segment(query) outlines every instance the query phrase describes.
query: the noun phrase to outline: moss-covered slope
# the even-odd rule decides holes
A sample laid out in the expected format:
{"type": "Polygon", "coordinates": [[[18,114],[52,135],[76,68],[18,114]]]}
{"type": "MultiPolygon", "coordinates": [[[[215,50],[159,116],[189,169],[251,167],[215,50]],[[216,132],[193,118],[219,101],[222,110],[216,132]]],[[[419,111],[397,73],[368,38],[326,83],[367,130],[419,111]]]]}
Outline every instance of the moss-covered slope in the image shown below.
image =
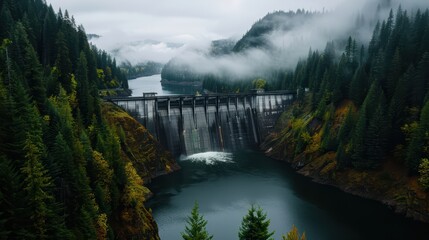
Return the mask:
{"type": "Polygon", "coordinates": [[[337,157],[338,153],[329,149],[324,141],[325,131],[329,131],[329,135],[337,136],[349,110],[356,111],[355,107],[351,101],[345,101],[336,108],[332,106],[331,117],[328,113],[318,118],[316,113],[310,111],[308,107],[298,106],[293,107],[282,115],[277,124],[277,131],[269,136],[262,146],[268,156],[290,162],[301,174],[311,177],[316,181],[335,186],[347,192],[368,198],[377,200],[394,207],[396,211],[418,220],[429,222],[429,195],[422,187],[415,176],[410,177],[407,170],[403,165],[403,159],[399,156],[387,156],[378,168],[367,170],[361,170],[350,167],[342,167],[338,165],[337,157]],[[325,127],[328,122],[330,127],[325,127]]]}
{"type": "Polygon", "coordinates": [[[149,179],[178,169],[178,165],[169,152],[164,149],[149,132],[146,128],[129,115],[129,114],[119,107],[110,103],[104,103],[102,107],[102,111],[110,126],[115,126],[121,139],[122,152],[122,156],[125,161],[132,163],[140,177],[144,179],[149,179]]]}
{"type": "Polygon", "coordinates": [[[140,239],[159,239],[157,226],[150,212],[144,207],[144,203],[150,195],[150,190],[144,186],[145,182],[154,177],[171,172],[179,168],[177,164],[169,152],[165,151],[144,126],[139,123],[118,106],[110,103],[102,103],[102,114],[107,120],[110,127],[116,130],[120,139],[121,145],[121,157],[125,164],[125,171],[127,175],[128,183],[125,189],[125,193],[122,199],[123,208],[117,219],[115,227],[119,239],[129,239],[131,236],[140,239]]]}

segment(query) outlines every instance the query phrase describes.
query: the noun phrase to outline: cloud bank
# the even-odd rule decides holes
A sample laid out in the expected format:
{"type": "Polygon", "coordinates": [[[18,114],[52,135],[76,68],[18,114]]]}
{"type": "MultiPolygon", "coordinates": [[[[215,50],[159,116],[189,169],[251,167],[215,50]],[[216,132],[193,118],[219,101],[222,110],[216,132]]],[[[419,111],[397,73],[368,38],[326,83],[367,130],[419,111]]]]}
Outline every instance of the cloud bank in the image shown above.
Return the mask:
{"type": "MultiPolygon", "coordinates": [[[[264,77],[266,73],[274,70],[287,68],[291,69],[295,67],[297,62],[307,56],[309,49],[323,51],[327,42],[347,39],[349,35],[356,39],[359,49],[361,44],[367,45],[371,38],[374,27],[378,20],[383,20],[387,18],[391,8],[395,14],[397,8],[401,5],[404,10],[413,11],[417,8],[425,8],[429,6],[429,2],[425,1],[410,1],[404,4],[396,1],[365,0],[367,1],[357,1],[340,4],[335,10],[329,11],[322,14],[315,14],[304,21],[301,17],[289,19],[287,25],[293,26],[292,29],[285,30],[279,29],[265,36],[265,41],[270,43],[269,45],[274,46],[272,50],[253,48],[243,52],[230,54],[222,56],[212,56],[203,50],[183,52],[174,60],[192,69],[192,71],[201,74],[209,74],[216,75],[223,74],[239,79],[253,77],[264,77]],[[359,28],[356,20],[363,17],[363,21],[359,22],[359,28]],[[376,7],[380,4],[381,8],[376,7]]],[[[338,54],[342,53],[344,46],[339,45],[338,54]]]]}
{"type": "MultiPolygon", "coordinates": [[[[354,1],[340,0],[303,0],[299,1],[285,0],[219,0],[215,1],[187,0],[182,1],[170,0],[160,0],[156,1],[144,0],[128,0],[116,1],[94,0],[46,0],[47,4],[52,4],[55,10],[66,9],[75,17],[77,24],[82,24],[88,33],[98,34],[103,37],[94,41],[97,46],[110,52],[123,48],[117,56],[119,61],[128,60],[134,63],[150,60],[165,62],[172,58],[198,46],[206,46],[213,40],[228,38],[239,39],[250,27],[255,21],[270,12],[278,10],[286,11],[300,9],[311,11],[317,11],[336,12],[332,16],[302,26],[302,30],[295,30],[288,38],[279,34],[272,36],[273,42],[285,42],[286,46],[291,46],[289,55],[292,57],[282,60],[287,61],[302,53],[306,54],[310,46],[314,49],[323,48],[327,40],[344,33],[344,29],[351,25],[359,12],[367,15],[375,9],[375,0],[354,1]],[[157,40],[159,44],[149,44],[144,41],[150,39],[157,40]],[[182,47],[172,47],[167,43],[181,43],[182,47]],[[372,6],[365,9],[365,5],[372,6]],[[136,46],[135,43],[143,43],[136,46]]],[[[427,7],[428,0],[410,0],[404,1],[392,0],[392,5],[395,9],[400,3],[404,8],[427,7]]],[[[370,35],[372,29],[368,29],[363,35],[370,35]]],[[[258,55],[253,52],[249,55],[258,55]]]]}
{"type": "MultiPolygon", "coordinates": [[[[82,24],[85,28],[87,33],[91,33],[103,36],[95,42],[98,46],[110,52],[120,46],[126,46],[136,42],[151,39],[166,43],[181,43],[190,48],[196,45],[206,44],[214,40],[233,37],[238,39],[257,20],[269,12],[277,10],[294,10],[303,8],[312,11],[332,10],[347,0],[303,0],[299,1],[285,0],[218,0],[214,1],[188,0],[179,1],[175,0],[159,0],[155,1],[145,0],[126,0],[116,1],[94,0],[46,0],[47,4],[52,4],[55,10],[61,8],[64,13],[65,8],[75,17],[77,24],[82,24]]],[[[134,48],[124,51],[124,57],[136,60],[165,60],[177,55],[184,49],[172,49],[160,46],[144,46],[138,49],[134,48]]]]}

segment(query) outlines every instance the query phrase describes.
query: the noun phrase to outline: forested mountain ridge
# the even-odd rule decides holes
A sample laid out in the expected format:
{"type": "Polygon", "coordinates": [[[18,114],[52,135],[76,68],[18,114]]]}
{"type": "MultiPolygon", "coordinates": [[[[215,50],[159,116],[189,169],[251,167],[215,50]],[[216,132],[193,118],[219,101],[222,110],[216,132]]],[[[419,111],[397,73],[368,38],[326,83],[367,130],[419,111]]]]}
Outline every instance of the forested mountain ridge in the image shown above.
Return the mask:
{"type": "Polygon", "coordinates": [[[133,79],[141,77],[154,75],[156,74],[160,74],[162,69],[164,65],[156,62],[150,61],[143,63],[132,65],[129,61],[125,61],[120,65],[120,69],[123,71],[127,78],[128,79],[133,79]]]}
{"type": "MultiPolygon", "coordinates": [[[[159,239],[156,225],[142,203],[149,192],[142,184],[144,180],[163,172],[170,171],[175,168],[175,162],[158,146],[148,134],[130,137],[144,141],[148,145],[136,147],[125,137],[136,132],[134,127],[145,129],[140,125],[129,122],[121,126],[108,120],[112,117],[105,112],[106,107],[99,97],[99,89],[128,88],[125,76],[116,65],[116,61],[105,52],[97,49],[89,44],[83,27],[75,25],[74,18],[66,11],[57,13],[42,0],[0,0],[0,215],[0,239],[128,239],[132,238],[159,239]]],[[[126,119],[123,112],[115,111],[122,119],[126,119]]]]}
{"type": "MultiPolygon", "coordinates": [[[[297,10],[296,12],[292,11],[287,12],[281,11],[276,11],[268,14],[254,23],[251,27],[238,41],[228,40],[218,40],[212,42],[208,51],[200,50],[193,53],[185,53],[171,59],[163,68],[161,74],[162,79],[171,83],[182,84],[180,83],[203,84],[206,89],[213,91],[212,86],[212,82],[219,82],[225,86],[224,92],[231,90],[227,83],[236,84],[234,83],[248,82],[258,77],[262,77],[270,73],[263,70],[257,72],[257,76],[253,76],[256,74],[249,73],[252,77],[244,77],[239,74],[235,73],[234,69],[229,69],[228,65],[236,64],[237,58],[241,57],[246,58],[247,51],[252,51],[257,50],[273,56],[279,49],[269,39],[271,34],[278,32],[282,32],[286,35],[289,30],[302,26],[307,22],[321,13],[315,13],[302,10],[297,10]],[[210,62],[219,63],[220,67],[214,70],[208,70],[198,65],[202,63],[194,59],[195,55],[202,57],[210,62]],[[221,63],[224,61],[220,57],[232,58],[226,63],[221,63]]],[[[218,90],[222,91],[220,87],[218,90]]]]}
{"type": "Polygon", "coordinates": [[[396,206],[398,210],[421,220],[429,221],[428,193],[429,181],[429,59],[429,10],[418,10],[410,13],[400,7],[395,11],[391,10],[388,18],[378,23],[374,29],[372,38],[368,45],[364,45],[349,37],[343,54],[339,58],[334,56],[334,43],[328,43],[324,52],[311,51],[306,60],[300,61],[293,72],[288,73],[279,83],[291,88],[310,88],[310,93],[298,95],[300,102],[284,115],[278,124],[278,130],[264,145],[268,155],[283,159],[289,159],[301,172],[355,193],[384,201],[396,206]]]}
{"type": "Polygon", "coordinates": [[[270,42],[266,40],[267,35],[275,31],[279,31],[286,32],[294,27],[298,27],[302,25],[313,17],[318,14],[298,9],[296,12],[292,11],[286,12],[282,11],[278,11],[270,13],[265,16],[261,19],[254,23],[248,31],[235,45],[232,52],[242,52],[248,49],[255,48],[266,48],[267,50],[271,50],[276,47],[270,45],[270,42]]]}

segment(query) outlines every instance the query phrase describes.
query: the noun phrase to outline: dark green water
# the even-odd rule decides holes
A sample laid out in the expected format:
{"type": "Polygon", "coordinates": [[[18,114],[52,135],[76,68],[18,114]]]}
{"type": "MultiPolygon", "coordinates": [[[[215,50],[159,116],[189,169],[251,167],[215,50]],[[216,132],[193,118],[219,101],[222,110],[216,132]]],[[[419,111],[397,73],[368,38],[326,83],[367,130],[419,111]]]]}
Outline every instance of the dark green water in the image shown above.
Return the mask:
{"type": "Polygon", "coordinates": [[[238,231],[242,218],[246,213],[251,204],[258,204],[266,211],[271,222],[270,228],[275,231],[274,239],[281,239],[281,235],[290,230],[292,223],[296,225],[300,231],[305,231],[308,240],[321,239],[429,239],[429,225],[416,222],[395,214],[391,209],[375,201],[364,199],[342,192],[336,188],[315,183],[309,179],[297,174],[285,163],[269,159],[259,152],[245,151],[233,154],[215,153],[208,153],[186,159],[180,161],[182,170],[167,176],[163,176],[154,180],[150,186],[155,195],[148,204],[152,208],[154,217],[158,224],[161,239],[171,240],[180,239],[180,232],[184,231],[186,218],[190,213],[194,201],[199,201],[200,211],[208,221],[207,230],[214,235],[214,239],[238,239],[238,231]]]}

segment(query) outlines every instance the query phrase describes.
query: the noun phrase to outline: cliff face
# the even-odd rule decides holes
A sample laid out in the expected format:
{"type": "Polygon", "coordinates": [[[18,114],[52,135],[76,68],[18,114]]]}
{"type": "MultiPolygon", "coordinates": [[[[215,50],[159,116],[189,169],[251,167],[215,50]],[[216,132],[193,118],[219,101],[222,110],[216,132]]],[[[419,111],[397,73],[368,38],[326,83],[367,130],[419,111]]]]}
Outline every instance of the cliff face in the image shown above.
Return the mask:
{"type": "MultiPolygon", "coordinates": [[[[397,212],[420,221],[429,222],[429,194],[423,190],[415,176],[410,177],[401,157],[388,155],[378,168],[370,170],[361,170],[350,167],[340,167],[337,161],[337,152],[323,149],[322,134],[326,120],[317,118],[312,112],[305,108],[297,115],[292,108],[284,113],[277,123],[276,132],[270,135],[262,146],[268,156],[291,163],[296,168],[298,173],[308,176],[321,183],[335,186],[349,193],[380,201],[394,208],[397,212]],[[306,128],[306,134],[299,133],[298,128],[306,128]],[[302,138],[307,143],[301,148],[296,146],[302,143],[302,138]]],[[[348,109],[355,109],[351,101],[344,101],[339,107],[335,108],[333,119],[330,129],[331,133],[337,133],[344,120],[348,109]]]]}
{"type": "Polygon", "coordinates": [[[149,189],[144,186],[151,178],[177,170],[179,167],[169,152],[165,151],[161,146],[148,131],[148,130],[120,108],[110,103],[104,103],[102,106],[102,112],[111,127],[117,131],[121,141],[121,158],[125,163],[125,171],[127,175],[128,183],[124,190],[125,192],[122,202],[123,207],[120,213],[116,214],[118,218],[114,227],[116,232],[118,232],[118,238],[123,239],[137,238],[138,239],[159,239],[157,226],[150,212],[144,207],[144,203],[151,194],[149,189]]]}

